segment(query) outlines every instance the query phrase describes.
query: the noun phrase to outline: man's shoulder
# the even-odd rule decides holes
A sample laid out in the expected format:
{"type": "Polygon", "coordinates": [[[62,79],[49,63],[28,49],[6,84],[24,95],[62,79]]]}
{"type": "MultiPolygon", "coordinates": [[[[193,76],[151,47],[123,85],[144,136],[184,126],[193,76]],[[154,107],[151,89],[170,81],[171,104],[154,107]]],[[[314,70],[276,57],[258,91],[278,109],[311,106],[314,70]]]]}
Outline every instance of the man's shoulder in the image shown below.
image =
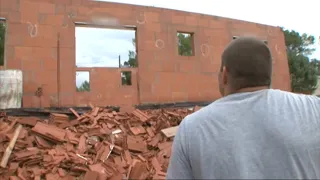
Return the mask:
{"type": "Polygon", "coordinates": [[[273,93],[271,94],[279,98],[282,97],[284,101],[285,100],[290,100],[298,102],[306,103],[307,102],[319,102],[320,98],[314,95],[303,94],[290,92],[286,91],[276,90],[269,90],[273,93]]]}
{"type": "Polygon", "coordinates": [[[203,107],[197,111],[187,116],[184,121],[185,121],[185,125],[189,127],[187,128],[196,128],[197,124],[201,123],[202,122],[206,119],[210,117],[212,118],[217,110],[215,107],[217,103],[218,102],[214,102],[210,104],[204,107],[203,107]]]}
{"type": "Polygon", "coordinates": [[[232,96],[221,98],[193,113],[187,116],[184,121],[185,126],[192,129],[196,128],[200,125],[206,125],[206,122],[214,119],[214,121],[222,121],[226,119],[225,117],[230,117],[227,115],[235,115],[234,111],[245,109],[247,110],[246,105],[249,108],[263,97],[265,98],[260,102],[266,105],[273,106],[275,105],[283,107],[281,108],[290,107],[295,104],[302,108],[304,107],[307,108],[313,106],[320,105],[320,98],[316,96],[300,94],[279,90],[270,89],[266,91],[262,92],[256,96],[258,98],[250,98],[256,95],[242,94],[236,94],[232,96]]]}

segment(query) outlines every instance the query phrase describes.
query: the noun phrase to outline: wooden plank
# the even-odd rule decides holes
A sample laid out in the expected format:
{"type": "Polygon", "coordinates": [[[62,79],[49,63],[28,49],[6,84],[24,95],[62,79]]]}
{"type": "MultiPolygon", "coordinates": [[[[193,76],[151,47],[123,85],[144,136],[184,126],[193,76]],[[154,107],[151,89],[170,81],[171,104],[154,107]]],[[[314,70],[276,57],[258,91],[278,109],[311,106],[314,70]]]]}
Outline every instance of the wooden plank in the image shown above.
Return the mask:
{"type": "Polygon", "coordinates": [[[179,126],[173,126],[175,127],[165,128],[167,129],[162,129],[161,131],[167,138],[174,137],[176,134],[179,126]]]}
{"type": "Polygon", "coordinates": [[[22,128],[22,125],[19,124],[15,131],[14,135],[9,144],[2,158],[1,162],[1,166],[2,168],[6,168],[8,161],[14,148],[16,142],[18,138],[20,132],[22,128]]]}

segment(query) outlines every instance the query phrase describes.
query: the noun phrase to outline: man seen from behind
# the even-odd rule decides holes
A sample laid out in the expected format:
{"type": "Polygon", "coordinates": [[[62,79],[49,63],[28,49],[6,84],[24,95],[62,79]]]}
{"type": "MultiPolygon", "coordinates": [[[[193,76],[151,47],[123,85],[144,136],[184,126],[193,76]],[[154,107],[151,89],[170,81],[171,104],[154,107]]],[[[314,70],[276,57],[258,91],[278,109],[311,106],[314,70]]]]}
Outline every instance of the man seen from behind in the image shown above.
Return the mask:
{"type": "Polygon", "coordinates": [[[271,89],[272,65],[272,57],[269,49],[264,42],[251,37],[240,37],[229,44],[223,52],[221,66],[218,79],[220,92],[223,97],[198,111],[186,117],[181,123],[174,140],[171,158],[167,174],[167,179],[307,179],[320,179],[320,101],[318,97],[297,94],[271,89]]]}

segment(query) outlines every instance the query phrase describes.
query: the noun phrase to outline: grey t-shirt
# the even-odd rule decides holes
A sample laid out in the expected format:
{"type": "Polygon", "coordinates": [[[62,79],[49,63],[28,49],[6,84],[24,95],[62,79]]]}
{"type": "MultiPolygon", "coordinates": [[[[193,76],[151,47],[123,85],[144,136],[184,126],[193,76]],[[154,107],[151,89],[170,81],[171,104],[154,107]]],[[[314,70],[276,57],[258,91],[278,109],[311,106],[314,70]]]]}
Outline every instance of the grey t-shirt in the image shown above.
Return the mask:
{"type": "Polygon", "coordinates": [[[300,95],[282,91],[269,89],[252,92],[233,94],[220,99],[206,107],[186,117],[181,123],[174,140],[171,159],[167,174],[167,179],[222,179],[257,178],[269,179],[273,178],[280,179],[303,179],[307,178],[320,179],[320,99],[315,96],[300,95]]]}

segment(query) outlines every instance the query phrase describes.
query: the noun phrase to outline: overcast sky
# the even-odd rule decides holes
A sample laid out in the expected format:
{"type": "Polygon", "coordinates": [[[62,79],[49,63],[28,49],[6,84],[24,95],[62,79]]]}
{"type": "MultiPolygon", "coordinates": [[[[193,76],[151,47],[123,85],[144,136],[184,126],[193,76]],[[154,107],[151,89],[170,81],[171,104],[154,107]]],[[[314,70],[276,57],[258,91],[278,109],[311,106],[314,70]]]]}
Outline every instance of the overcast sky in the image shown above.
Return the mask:
{"type": "MultiPolygon", "coordinates": [[[[76,67],[119,67],[119,55],[120,57],[120,61],[122,65],[128,60],[129,56],[128,57],[129,51],[135,51],[135,48],[131,40],[135,37],[135,31],[129,30],[120,30],[96,28],[80,27],[76,27],[76,67]]],[[[78,88],[85,80],[89,81],[89,72],[76,72],[76,84],[78,88]]]]}
{"type": "MultiPolygon", "coordinates": [[[[283,0],[279,1],[275,0],[262,1],[258,0],[171,0],[109,0],[109,2],[115,2],[142,5],[181,10],[225,17],[276,26],[282,26],[288,29],[292,29],[302,33],[307,33],[313,35],[317,38],[316,46],[317,50],[311,58],[315,58],[320,59],[320,43],[318,37],[320,37],[319,4],[316,0],[293,1],[287,0],[283,0]]],[[[77,66],[92,66],[105,67],[107,66],[118,67],[118,57],[120,54],[122,63],[128,59],[128,50],[134,50],[132,39],[134,36],[134,32],[128,31],[117,32],[104,29],[81,28],[76,30],[77,48],[77,66]]],[[[77,79],[77,86],[85,79],[89,79],[83,75],[78,75],[82,77],[77,79]]]]}

